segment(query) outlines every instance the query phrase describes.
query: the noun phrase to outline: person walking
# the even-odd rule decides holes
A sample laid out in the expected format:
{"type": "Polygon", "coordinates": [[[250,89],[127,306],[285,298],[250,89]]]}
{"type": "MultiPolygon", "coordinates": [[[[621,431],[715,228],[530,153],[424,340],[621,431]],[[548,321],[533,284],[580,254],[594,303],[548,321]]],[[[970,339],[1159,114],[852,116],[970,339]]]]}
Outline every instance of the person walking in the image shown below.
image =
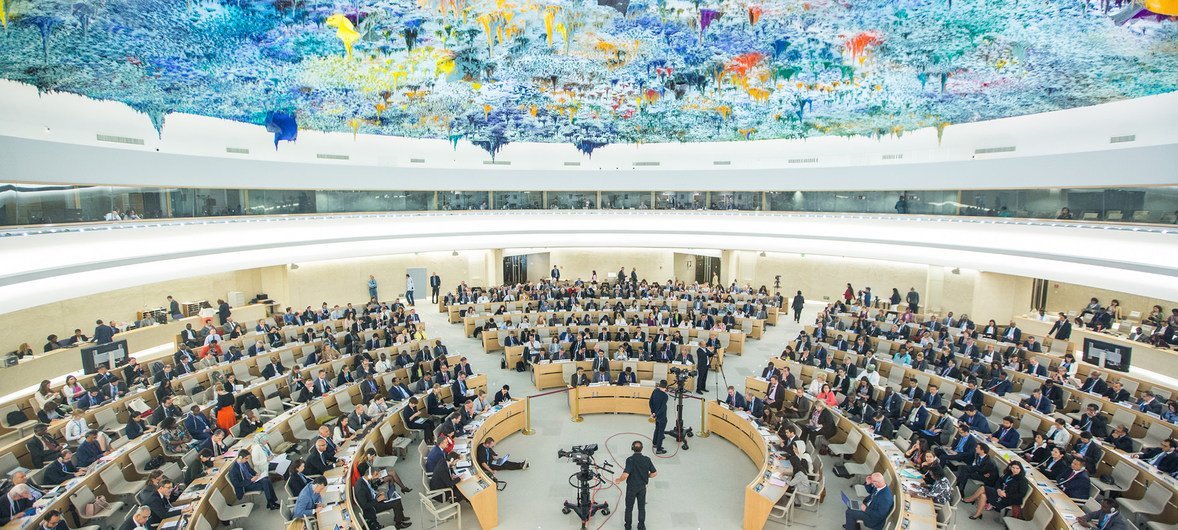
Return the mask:
{"type": "Polygon", "coordinates": [[[406,274],[406,290],[405,295],[407,302],[410,306],[415,306],[414,293],[414,282],[412,278],[409,274],[406,274]]]}
{"type": "Polygon", "coordinates": [[[632,514],[635,503],[638,507],[638,530],[645,530],[645,515],[646,487],[650,479],[657,476],[657,471],[650,458],[642,454],[643,446],[642,442],[635,440],[631,446],[633,454],[627,458],[623,472],[615,481],[616,485],[625,482],[626,486],[625,497],[625,512],[624,529],[632,530],[632,514]]]}
{"type": "Polygon", "coordinates": [[[804,307],[805,301],[802,291],[798,290],[796,295],[792,299],[791,307],[794,312],[794,320],[796,324],[800,322],[801,313],[804,307]]]}
{"type": "Polygon", "coordinates": [[[649,406],[652,418],[655,419],[655,427],[652,441],[656,454],[665,454],[666,450],[662,447],[667,423],[667,407],[668,397],[667,392],[668,384],[665,379],[659,381],[658,387],[653,391],[649,400],[649,406]]]}

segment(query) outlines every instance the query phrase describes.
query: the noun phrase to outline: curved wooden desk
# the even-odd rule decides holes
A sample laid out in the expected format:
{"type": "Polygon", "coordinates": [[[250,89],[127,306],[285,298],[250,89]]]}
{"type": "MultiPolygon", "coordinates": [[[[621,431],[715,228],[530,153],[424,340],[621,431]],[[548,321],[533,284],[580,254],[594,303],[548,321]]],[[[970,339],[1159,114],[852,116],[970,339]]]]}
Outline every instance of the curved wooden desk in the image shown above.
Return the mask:
{"type": "Polygon", "coordinates": [[[487,530],[499,526],[496,483],[476,464],[474,452],[484,439],[491,436],[497,443],[517,432],[525,431],[528,421],[529,401],[525,399],[498,405],[479,415],[475,422],[480,422],[471,435],[459,439],[456,448],[466,443],[466,451],[462,456],[473,470],[470,476],[461,480],[457,485],[460,492],[470,503],[483,530],[487,530]]]}
{"type": "Polygon", "coordinates": [[[630,385],[626,386],[608,385],[591,385],[570,388],[568,395],[570,409],[573,421],[581,421],[581,414],[612,413],[636,414],[646,416],[650,416],[649,399],[655,387],[630,385]]]}
{"type": "MultiPolygon", "coordinates": [[[[542,390],[567,386],[570,380],[564,373],[564,367],[570,364],[574,366],[573,371],[577,368],[584,370],[587,376],[591,377],[592,361],[564,361],[560,362],[550,362],[531,365],[532,379],[536,390],[542,390]]],[[[692,371],[695,365],[684,365],[672,363],[658,363],[651,361],[610,361],[610,370],[611,380],[616,381],[618,373],[624,370],[625,366],[630,365],[640,381],[655,381],[655,370],[657,365],[665,365],[668,375],[672,368],[685,368],[692,371]]],[[[694,377],[690,377],[687,382],[687,388],[695,389],[694,377]]]]}
{"type": "Polygon", "coordinates": [[[780,444],[782,440],[776,435],[760,429],[746,414],[732,410],[722,404],[709,400],[706,405],[704,432],[718,435],[742,450],[759,470],[757,474],[745,489],[745,496],[742,529],[747,530],[755,530],[763,528],[773,507],[786,493],[786,487],[772,484],[770,478],[783,481],[790,469],[788,461],[779,458],[779,452],[771,448],[772,444],[780,444]]]}

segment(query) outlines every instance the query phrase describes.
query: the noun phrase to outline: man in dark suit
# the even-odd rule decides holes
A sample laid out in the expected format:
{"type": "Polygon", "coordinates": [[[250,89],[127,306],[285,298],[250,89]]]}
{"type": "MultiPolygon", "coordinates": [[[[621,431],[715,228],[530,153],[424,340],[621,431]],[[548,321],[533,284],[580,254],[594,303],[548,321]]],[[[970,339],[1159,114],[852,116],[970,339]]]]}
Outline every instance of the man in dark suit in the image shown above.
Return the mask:
{"type": "Polygon", "coordinates": [[[886,416],[882,410],[877,410],[872,420],[868,424],[876,435],[886,439],[892,439],[894,436],[894,429],[891,420],[886,416]]]}
{"type": "Polygon", "coordinates": [[[1114,381],[1105,391],[1103,394],[1106,398],[1115,403],[1120,403],[1132,400],[1131,394],[1125,389],[1120,381],[1114,381]]]}
{"type": "Polygon", "coordinates": [[[246,492],[255,491],[263,492],[268,510],[278,509],[279,504],[271,482],[267,475],[256,473],[250,463],[250,452],[244,449],[239,452],[235,461],[231,464],[228,473],[229,479],[239,500],[243,500],[246,492]]]}
{"type": "Polygon", "coordinates": [[[1091,492],[1091,479],[1085,468],[1083,460],[1076,459],[1071,462],[1071,469],[1057,481],[1057,485],[1060,487],[1064,494],[1073,499],[1082,500],[1087,500],[1091,492]]]}
{"type": "MultiPolygon", "coordinates": [[[[156,485],[153,492],[149,493],[144,500],[144,505],[148,507],[150,511],[150,516],[148,519],[148,526],[154,528],[164,519],[176,515],[177,510],[171,505],[170,499],[175,484],[169,479],[163,477],[156,485]]],[[[190,504],[186,511],[189,511],[193,505],[190,504]]]]}
{"type": "Polygon", "coordinates": [[[151,515],[151,509],[145,505],[141,505],[127,515],[127,517],[118,528],[118,530],[135,530],[139,528],[149,528],[149,522],[151,515]]]}
{"type": "Polygon", "coordinates": [[[429,284],[431,295],[431,303],[437,303],[440,291],[441,279],[435,270],[431,275],[428,282],[429,284]]]}
{"type": "Polygon", "coordinates": [[[707,378],[710,368],[710,364],[713,357],[717,353],[714,349],[710,349],[701,344],[696,351],[696,368],[698,373],[696,381],[697,384],[696,393],[701,394],[708,390],[707,385],[707,378]]]}
{"type": "Polygon", "coordinates": [[[997,481],[998,473],[996,465],[989,457],[990,448],[984,444],[977,444],[975,448],[973,459],[966,464],[959,472],[956,485],[963,495],[964,489],[969,480],[973,479],[978,480],[986,486],[994,486],[997,481]]]}
{"type": "Polygon", "coordinates": [[[401,414],[404,425],[407,429],[416,430],[422,430],[425,442],[431,445],[434,443],[434,434],[433,436],[434,425],[427,411],[418,410],[418,399],[415,395],[409,398],[409,404],[401,409],[401,414]]]}
{"type": "Polygon", "coordinates": [[[207,439],[211,436],[215,423],[209,420],[201,411],[199,405],[191,405],[189,414],[184,419],[184,425],[185,429],[193,439],[202,441],[207,439]]]}
{"type": "Polygon", "coordinates": [[[1054,410],[1054,406],[1050,399],[1044,396],[1041,388],[1036,388],[1032,393],[1031,397],[1025,399],[1020,402],[1020,406],[1029,409],[1036,410],[1044,414],[1050,414],[1054,410]]]}
{"type": "Polygon", "coordinates": [[[998,370],[995,375],[986,384],[986,390],[991,392],[999,396],[1005,396],[1005,394],[1011,390],[1012,385],[1008,377],[1008,374],[1003,370],[998,370]]]}
{"type": "Polygon", "coordinates": [[[1162,413],[1164,406],[1151,391],[1146,391],[1138,401],[1135,407],[1138,411],[1160,415],[1162,413]]]}
{"type": "Polygon", "coordinates": [[[75,461],[78,466],[84,468],[90,466],[106,453],[101,448],[97,440],[98,431],[91,430],[86,433],[84,440],[78,445],[75,461]]]}
{"type": "Polygon", "coordinates": [[[46,467],[41,486],[55,486],[75,477],[84,475],[72,461],[72,453],[68,448],[62,450],[60,456],[46,467]]]}
{"type": "Polygon", "coordinates": [[[461,406],[463,403],[472,398],[467,394],[471,391],[467,386],[466,381],[467,377],[465,372],[460,372],[457,379],[453,383],[451,386],[452,399],[455,407],[461,406]]]}
{"type": "Polygon", "coordinates": [[[347,419],[348,426],[354,433],[360,430],[372,419],[365,412],[365,406],[362,404],[356,404],[354,411],[348,414],[347,419]]]}
{"type": "Polygon", "coordinates": [[[956,463],[965,463],[970,462],[975,455],[975,450],[977,443],[976,437],[971,436],[968,424],[961,423],[957,426],[958,432],[955,438],[944,448],[937,447],[934,451],[942,462],[947,464],[956,463]]]}
{"type": "Polygon", "coordinates": [[[1096,510],[1085,513],[1085,515],[1076,519],[1076,522],[1085,527],[1094,528],[1101,530],[1129,530],[1130,524],[1119,510],[1116,499],[1111,497],[1107,497],[1100,500],[1100,508],[1096,510]]]}
{"type": "Polygon", "coordinates": [[[856,530],[860,527],[857,523],[862,522],[864,527],[871,530],[882,530],[887,522],[888,516],[892,512],[895,501],[894,493],[890,490],[882,473],[873,473],[866,478],[866,488],[869,494],[862,502],[862,510],[848,508],[845,514],[844,530],[856,530]]]}
{"type": "Polygon", "coordinates": [[[667,451],[662,447],[665,434],[667,419],[667,406],[668,398],[667,391],[668,385],[666,380],[660,380],[658,386],[654,389],[648,402],[651,416],[655,421],[654,433],[652,439],[656,454],[665,454],[667,451]]]}
{"type": "Polygon", "coordinates": [[[745,410],[754,418],[761,419],[764,415],[767,406],[765,400],[759,396],[751,395],[746,400],[747,405],[745,410]]]}
{"type": "Polygon", "coordinates": [[[1063,312],[1058,313],[1058,318],[1047,334],[1058,340],[1065,341],[1065,342],[1069,340],[1072,329],[1072,324],[1063,312]]]}
{"type": "Polygon", "coordinates": [[[28,450],[34,467],[39,468],[43,466],[45,462],[52,461],[60,456],[64,447],[61,443],[48,432],[48,426],[43,423],[39,423],[34,426],[34,434],[26,444],[28,450]]]}
{"type": "Polygon", "coordinates": [[[1018,449],[1020,441],[1020,435],[1013,426],[1015,419],[1011,416],[1007,416],[1003,418],[1001,426],[998,431],[990,436],[990,442],[999,444],[1009,449],[1018,449]]]}
{"type": "Polygon", "coordinates": [[[623,386],[637,383],[637,377],[630,367],[626,367],[624,370],[620,371],[616,383],[619,386],[623,386]]]}
{"type": "Polygon", "coordinates": [[[900,395],[895,393],[890,386],[885,389],[885,393],[880,402],[879,412],[883,413],[889,420],[896,421],[903,416],[903,400],[900,395]]]}
{"type": "Polygon", "coordinates": [[[1146,449],[1142,452],[1136,455],[1136,457],[1149,464],[1157,468],[1161,472],[1169,474],[1178,471],[1178,442],[1174,439],[1163,439],[1159,447],[1146,449]]]}
{"type": "Polygon", "coordinates": [[[1013,344],[1018,344],[1022,338],[1021,329],[1017,327],[1015,323],[1011,320],[1005,332],[1001,335],[1000,339],[1001,341],[1013,344]]]}
{"type": "Polygon", "coordinates": [[[371,468],[367,462],[360,462],[357,467],[357,471],[360,476],[353,488],[355,499],[369,528],[382,528],[377,519],[377,514],[392,509],[394,513],[394,526],[399,529],[409,528],[411,524],[410,519],[404,515],[403,506],[399,495],[393,490],[387,493],[383,492],[377,492],[377,485],[371,475],[371,468]],[[390,494],[395,495],[395,498],[390,498],[390,494]]]}
{"type": "Polygon", "coordinates": [[[966,406],[964,414],[959,419],[959,424],[964,423],[969,425],[970,429],[976,431],[981,434],[988,434],[990,430],[989,422],[985,417],[981,415],[973,405],[966,406]]]}
{"type": "Polygon", "coordinates": [[[1093,403],[1089,403],[1084,414],[1077,420],[1073,420],[1073,425],[1082,431],[1089,432],[1094,436],[1102,438],[1108,436],[1107,427],[1107,419],[1099,410],[1099,405],[1093,403]]]}
{"type": "Polygon", "coordinates": [[[1093,370],[1085,380],[1080,389],[1082,391],[1097,394],[1103,394],[1107,387],[1107,383],[1101,378],[1101,372],[1097,370],[1093,370]]]}
{"type": "Polygon", "coordinates": [[[912,400],[912,407],[904,423],[914,433],[923,430],[927,424],[930,416],[930,413],[924,405],[922,399],[918,397],[912,400]]]}
{"type": "Polygon", "coordinates": [[[390,384],[388,396],[387,396],[390,401],[399,402],[407,399],[413,395],[413,392],[405,385],[399,377],[394,376],[390,384]]]}
{"type": "Polygon", "coordinates": [[[96,321],[96,327],[93,334],[93,339],[95,343],[100,344],[108,343],[113,341],[113,336],[117,331],[114,327],[107,325],[100,319],[96,321]]]}
{"type": "Polygon", "coordinates": [[[761,378],[765,380],[769,380],[775,376],[779,376],[780,372],[771,362],[762,370],[761,378]]]}
{"type": "Polygon", "coordinates": [[[1086,469],[1090,475],[1095,473],[1098,465],[1103,455],[1103,450],[1098,443],[1093,440],[1093,434],[1087,431],[1080,433],[1080,438],[1073,447],[1070,456],[1075,459],[1082,460],[1086,469]]]}
{"type": "Polygon", "coordinates": [[[746,406],[745,397],[735,390],[733,386],[729,386],[727,389],[727,395],[723,402],[725,403],[734,410],[743,410],[746,406]]]}

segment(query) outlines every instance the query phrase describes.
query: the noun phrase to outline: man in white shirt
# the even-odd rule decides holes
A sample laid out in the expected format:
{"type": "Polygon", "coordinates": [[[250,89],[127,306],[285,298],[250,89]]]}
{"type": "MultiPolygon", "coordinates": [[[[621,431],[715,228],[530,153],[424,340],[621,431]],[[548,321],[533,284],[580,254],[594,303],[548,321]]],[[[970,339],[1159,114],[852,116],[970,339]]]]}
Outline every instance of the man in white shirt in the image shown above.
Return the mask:
{"type": "Polygon", "coordinates": [[[405,296],[407,301],[410,306],[415,306],[414,293],[414,282],[412,278],[409,274],[406,274],[406,289],[405,296]]]}

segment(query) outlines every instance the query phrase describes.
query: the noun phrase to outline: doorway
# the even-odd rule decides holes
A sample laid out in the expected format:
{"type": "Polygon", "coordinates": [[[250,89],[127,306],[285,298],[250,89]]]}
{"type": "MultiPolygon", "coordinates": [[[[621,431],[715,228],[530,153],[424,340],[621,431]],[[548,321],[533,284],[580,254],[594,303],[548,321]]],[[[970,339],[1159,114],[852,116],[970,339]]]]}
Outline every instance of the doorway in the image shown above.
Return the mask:
{"type": "Polygon", "coordinates": [[[503,259],[503,285],[513,285],[519,283],[526,283],[528,280],[528,256],[525,254],[521,255],[505,256],[503,259]]]}
{"type": "Polygon", "coordinates": [[[718,283],[721,276],[720,267],[721,261],[719,257],[695,255],[695,281],[701,283],[718,283]],[[716,278],[716,282],[712,281],[716,278]]]}

